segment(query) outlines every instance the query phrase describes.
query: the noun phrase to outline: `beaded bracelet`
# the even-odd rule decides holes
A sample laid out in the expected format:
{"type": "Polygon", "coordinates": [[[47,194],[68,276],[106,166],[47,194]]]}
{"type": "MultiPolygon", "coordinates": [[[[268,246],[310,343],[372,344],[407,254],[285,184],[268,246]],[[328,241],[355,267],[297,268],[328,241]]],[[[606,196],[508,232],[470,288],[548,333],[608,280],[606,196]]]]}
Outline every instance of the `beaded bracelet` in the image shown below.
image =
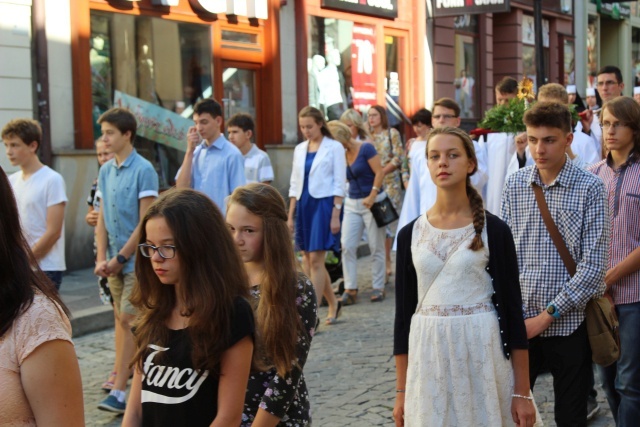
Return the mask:
{"type": "Polygon", "coordinates": [[[397,388],[396,393],[404,393],[407,391],[403,389],[398,389],[397,388]]]}
{"type": "Polygon", "coordinates": [[[512,394],[512,398],[520,398],[525,399],[531,401],[533,401],[533,397],[531,396],[527,396],[516,394],[512,394]]]}

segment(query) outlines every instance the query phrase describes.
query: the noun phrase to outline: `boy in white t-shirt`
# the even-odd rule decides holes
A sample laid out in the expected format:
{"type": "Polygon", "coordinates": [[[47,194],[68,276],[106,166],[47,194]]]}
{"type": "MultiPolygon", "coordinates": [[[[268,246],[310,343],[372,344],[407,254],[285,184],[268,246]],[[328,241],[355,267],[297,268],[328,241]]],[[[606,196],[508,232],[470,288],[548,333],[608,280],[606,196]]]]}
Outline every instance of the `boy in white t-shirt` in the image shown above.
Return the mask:
{"type": "Polygon", "coordinates": [[[250,141],[254,133],[254,122],[250,115],[243,113],[238,113],[230,118],[227,123],[228,138],[241,152],[245,160],[245,175],[247,183],[254,182],[260,182],[268,184],[272,182],[274,178],[274,174],[268,154],[257,147],[257,146],[250,141]]]}
{"type": "Polygon", "coordinates": [[[29,119],[14,119],[5,125],[1,134],[8,159],[13,166],[17,166],[21,169],[9,177],[17,203],[24,235],[40,267],[59,290],[63,273],[66,269],[65,258],[64,219],[65,205],[68,200],[65,191],[65,183],[61,175],[41,163],[37,154],[42,138],[42,129],[36,121],[29,119]]]}

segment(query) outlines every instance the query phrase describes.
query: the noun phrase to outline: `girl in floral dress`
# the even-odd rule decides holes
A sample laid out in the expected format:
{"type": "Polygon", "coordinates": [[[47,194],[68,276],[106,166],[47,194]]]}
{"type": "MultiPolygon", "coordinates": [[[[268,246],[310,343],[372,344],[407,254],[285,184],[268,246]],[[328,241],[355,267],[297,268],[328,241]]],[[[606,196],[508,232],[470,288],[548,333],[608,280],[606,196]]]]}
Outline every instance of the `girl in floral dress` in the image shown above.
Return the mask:
{"type": "Polygon", "coordinates": [[[307,358],[317,319],[317,304],[313,286],[307,277],[296,272],[296,263],[288,229],[284,199],[274,187],[259,183],[254,183],[236,189],[230,197],[227,209],[227,225],[239,250],[249,277],[256,324],[256,350],[254,354],[254,368],[250,375],[247,389],[241,426],[306,426],[311,424],[309,396],[302,370],[307,358]]]}

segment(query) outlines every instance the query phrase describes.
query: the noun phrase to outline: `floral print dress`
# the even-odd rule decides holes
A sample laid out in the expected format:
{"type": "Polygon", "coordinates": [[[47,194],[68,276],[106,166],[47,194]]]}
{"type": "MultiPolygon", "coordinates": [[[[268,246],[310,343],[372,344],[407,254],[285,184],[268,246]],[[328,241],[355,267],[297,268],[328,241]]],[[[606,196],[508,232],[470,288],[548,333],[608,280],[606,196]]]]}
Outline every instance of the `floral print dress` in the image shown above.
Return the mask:
{"type": "MultiPolygon", "coordinates": [[[[403,200],[403,187],[401,175],[401,169],[404,157],[404,152],[401,139],[400,134],[395,128],[390,128],[378,133],[373,134],[374,145],[380,157],[382,167],[385,167],[390,162],[396,166],[396,170],[385,176],[383,182],[384,190],[389,197],[397,212],[400,213],[403,200]]],[[[396,221],[391,228],[391,237],[395,234],[396,221]]]]}
{"type": "MultiPolygon", "coordinates": [[[[282,377],[277,374],[275,367],[263,372],[251,372],[247,388],[241,427],[251,426],[260,408],[281,419],[279,426],[295,427],[311,425],[311,415],[309,397],[304,376],[302,371],[308,355],[312,338],[314,334],[317,316],[317,305],[314,288],[309,279],[300,273],[296,284],[297,290],[296,302],[301,320],[306,330],[306,334],[299,334],[297,346],[297,364],[286,377],[282,377]]],[[[260,286],[251,288],[252,305],[256,308],[260,298],[260,286]]]]}

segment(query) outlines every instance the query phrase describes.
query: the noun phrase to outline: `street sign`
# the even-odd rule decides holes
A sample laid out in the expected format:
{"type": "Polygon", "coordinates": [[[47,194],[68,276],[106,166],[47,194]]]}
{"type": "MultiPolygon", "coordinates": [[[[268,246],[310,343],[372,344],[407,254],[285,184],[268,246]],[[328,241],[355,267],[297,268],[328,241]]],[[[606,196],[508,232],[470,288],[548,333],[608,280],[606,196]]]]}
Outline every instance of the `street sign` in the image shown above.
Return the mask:
{"type": "Polygon", "coordinates": [[[391,19],[395,19],[398,15],[398,0],[322,0],[322,8],[344,11],[352,13],[374,16],[391,19]]]}
{"type": "Polygon", "coordinates": [[[489,13],[510,12],[510,0],[433,0],[433,16],[435,17],[454,16],[468,14],[478,14],[489,13]]]}

